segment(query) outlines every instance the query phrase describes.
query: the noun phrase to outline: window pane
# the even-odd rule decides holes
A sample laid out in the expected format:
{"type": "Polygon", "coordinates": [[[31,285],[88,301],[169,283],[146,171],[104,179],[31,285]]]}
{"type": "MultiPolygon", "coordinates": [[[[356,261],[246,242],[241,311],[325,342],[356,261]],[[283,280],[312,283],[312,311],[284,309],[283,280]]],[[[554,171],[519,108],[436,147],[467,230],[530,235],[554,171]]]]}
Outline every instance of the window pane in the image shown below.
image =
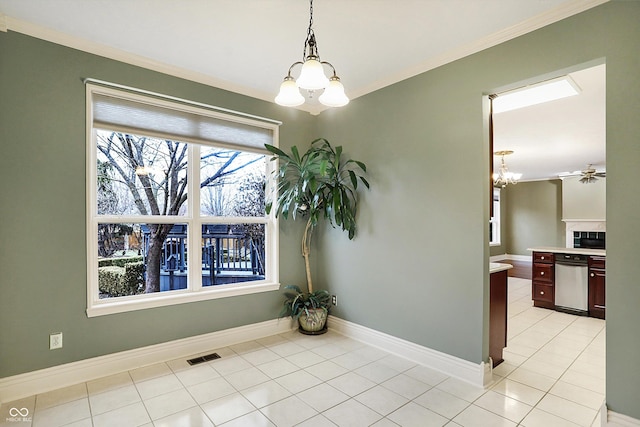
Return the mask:
{"type": "Polygon", "coordinates": [[[149,224],[127,223],[114,224],[98,223],[98,286],[100,299],[167,291],[187,288],[187,224],[149,224]]]}
{"type": "Polygon", "coordinates": [[[97,130],[97,211],[99,215],[185,215],[187,211],[187,144],[178,142],[116,132],[97,130]]]}
{"type": "Polygon", "coordinates": [[[265,216],[265,178],[266,156],[262,154],[257,154],[203,146],[201,150],[201,178],[200,211],[202,216],[243,216],[258,217],[265,216]]]}
{"type": "Polygon", "coordinates": [[[252,281],[265,279],[265,224],[204,224],[202,228],[202,272],[203,286],[207,286],[252,281]]]}

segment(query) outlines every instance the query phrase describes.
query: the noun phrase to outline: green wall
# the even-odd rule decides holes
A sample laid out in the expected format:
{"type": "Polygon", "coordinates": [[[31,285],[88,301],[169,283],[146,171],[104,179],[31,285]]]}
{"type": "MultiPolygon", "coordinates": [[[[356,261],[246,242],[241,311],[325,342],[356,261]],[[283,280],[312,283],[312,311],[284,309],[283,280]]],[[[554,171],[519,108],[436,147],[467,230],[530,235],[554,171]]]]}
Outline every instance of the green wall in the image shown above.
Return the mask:
{"type": "Polygon", "coordinates": [[[359,217],[359,231],[355,241],[350,241],[333,229],[319,237],[321,272],[327,272],[319,283],[326,283],[341,302],[335,311],[338,317],[477,363],[487,359],[488,351],[483,344],[485,328],[483,311],[489,253],[488,236],[488,145],[484,143],[486,126],[483,117],[482,91],[477,88],[477,72],[458,62],[398,83],[353,101],[348,109],[328,111],[320,116],[322,134],[335,143],[344,144],[349,155],[365,162],[369,167],[372,189],[365,195],[359,217]]]}
{"type": "Polygon", "coordinates": [[[607,211],[607,280],[606,301],[607,309],[606,366],[607,370],[606,383],[607,405],[613,410],[640,420],[640,407],[637,400],[640,395],[640,369],[637,364],[640,353],[640,341],[638,337],[640,290],[639,281],[640,275],[639,250],[640,232],[640,192],[636,183],[640,153],[640,121],[637,116],[640,111],[640,80],[637,75],[640,68],[640,24],[640,2],[617,1],[601,8],[602,31],[596,31],[606,41],[607,51],[606,107],[607,139],[606,157],[608,166],[606,203],[607,211]]]}
{"type": "Polygon", "coordinates": [[[640,324],[639,254],[637,242],[640,238],[640,195],[635,184],[640,156],[640,120],[636,117],[640,108],[640,50],[640,2],[614,1],[483,51],[354,100],[348,107],[320,114],[321,135],[345,146],[348,153],[370,165],[372,189],[363,198],[358,236],[351,242],[336,230],[328,229],[319,237],[319,285],[323,283],[340,298],[336,316],[472,361],[486,360],[488,352],[481,336],[486,335],[487,307],[486,299],[488,250],[486,224],[488,220],[488,149],[486,121],[483,117],[482,96],[524,82],[534,82],[561,70],[572,71],[606,61],[607,162],[611,165],[607,180],[607,403],[612,410],[640,419],[637,397],[640,393],[640,370],[636,367],[640,346],[636,331],[640,324]]]}
{"type": "Polygon", "coordinates": [[[531,252],[526,249],[537,246],[565,247],[565,224],[562,220],[562,181],[558,179],[546,181],[523,182],[507,187],[508,199],[506,206],[506,249],[509,254],[530,256],[531,252]]]}
{"type": "MultiPolygon", "coordinates": [[[[0,32],[0,123],[1,135],[0,176],[3,184],[0,212],[0,378],[82,359],[276,318],[282,296],[278,291],[90,318],[86,314],[85,158],[85,86],[80,79],[90,77],[158,92],[283,121],[280,131],[281,146],[309,141],[314,135],[315,119],[309,114],[132,66],[32,38],[11,31],[7,33],[0,32]],[[48,350],[48,334],[60,331],[64,333],[64,349],[52,351],[48,350]]],[[[303,265],[286,261],[298,258],[298,226],[284,223],[281,232],[281,279],[284,283],[304,278],[303,265]]]]}
{"type": "MultiPolygon", "coordinates": [[[[281,145],[301,144],[316,136],[324,136],[370,166],[372,187],[361,204],[359,236],[353,242],[332,228],[318,234],[313,261],[317,280],[339,296],[338,316],[476,363],[487,359],[488,215],[488,143],[482,96],[551,73],[607,60],[607,158],[609,165],[607,197],[607,401],[610,409],[639,419],[640,371],[637,367],[640,288],[637,242],[640,238],[640,195],[634,185],[640,157],[638,112],[640,108],[639,2],[614,1],[489,49],[357,99],[344,108],[327,111],[315,117],[231,93],[108,60],[12,33],[0,33],[0,109],[2,201],[0,208],[0,305],[0,377],[99,355],[273,318],[281,299],[277,292],[86,319],[85,312],[84,89],[80,77],[94,77],[285,121],[281,129],[281,145]],[[51,352],[47,348],[47,335],[55,330],[65,332],[65,349],[51,352]]],[[[281,237],[281,282],[301,282],[304,276],[299,256],[299,227],[282,222],[281,237]]]]}

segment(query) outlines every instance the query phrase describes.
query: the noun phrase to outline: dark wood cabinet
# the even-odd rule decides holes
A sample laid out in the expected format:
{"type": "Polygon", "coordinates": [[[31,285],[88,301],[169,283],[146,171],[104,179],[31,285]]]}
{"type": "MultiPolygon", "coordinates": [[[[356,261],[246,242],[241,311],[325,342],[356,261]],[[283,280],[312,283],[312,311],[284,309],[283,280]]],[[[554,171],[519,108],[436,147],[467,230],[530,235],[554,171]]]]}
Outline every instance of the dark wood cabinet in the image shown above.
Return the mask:
{"type": "Polygon", "coordinates": [[[490,321],[489,355],[492,359],[494,367],[503,362],[503,350],[507,345],[507,276],[508,278],[507,270],[490,273],[490,321]]]}
{"type": "Polygon", "coordinates": [[[552,284],[542,283],[533,283],[532,287],[533,291],[534,299],[534,305],[538,307],[542,306],[546,308],[552,308],[551,306],[555,305],[554,302],[554,287],[552,284]],[[537,305],[535,304],[537,301],[537,305]]]}
{"type": "Polygon", "coordinates": [[[588,304],[589,316],[604,319],[605,317],[605,293],[605,282],[606,278],[605,271],[605,257],[597,256],[590,256],[588,260],[589,269],[588,270],[589,277],[588,278],[588,304]]]}
{"type": "MultiPolygon", "coordinates": [[[[552,309],[556,309],[555,302],[555,258],[554,253],[534,251],[532,256],[533,260],[532,269],[532,297],[535,307],[552,309]]],[[[590,255],[588,258],[588,316],[604,319],[605,317],[606,306],[605,302],[606,296],[605,288],[606,276],[606,257],[598,255],[590,255]]]]}
{"type": "Polygon", "coordinates": [[[554,254],[549,252],[533,252],[532,280],[532,297],[535,307],[539,307],[553,309],[555,308],[554,287],[554,254]]]}

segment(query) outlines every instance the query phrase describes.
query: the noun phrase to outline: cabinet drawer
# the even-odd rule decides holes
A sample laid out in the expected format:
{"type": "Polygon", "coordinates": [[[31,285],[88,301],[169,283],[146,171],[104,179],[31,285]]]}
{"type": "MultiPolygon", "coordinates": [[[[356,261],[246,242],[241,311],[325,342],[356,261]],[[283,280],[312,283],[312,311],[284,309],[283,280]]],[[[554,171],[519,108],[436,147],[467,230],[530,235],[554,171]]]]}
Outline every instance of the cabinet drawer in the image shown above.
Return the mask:
{"type": "Polygon", "coordinates": [[[554,268],[553,264],[533,264],[532,279],[535,282],[543,282],[552,283],[554,276],[554,268]]]}
{"type": "Polygon", "coordinates": [[[552,304],[554,303],[554,297],[553,290],[554,290],[552,285],[542,284],[538,283],[534,283],[532,287],[532,299],[535,300],[548,302],[552,304]]]}
{"type": "Polygon", "coordinates": [[[534,252],[533,255],[533,263],[548,264],[553,264],[554,262],[554,255],[553,253],[545,252],[534,252]]]}

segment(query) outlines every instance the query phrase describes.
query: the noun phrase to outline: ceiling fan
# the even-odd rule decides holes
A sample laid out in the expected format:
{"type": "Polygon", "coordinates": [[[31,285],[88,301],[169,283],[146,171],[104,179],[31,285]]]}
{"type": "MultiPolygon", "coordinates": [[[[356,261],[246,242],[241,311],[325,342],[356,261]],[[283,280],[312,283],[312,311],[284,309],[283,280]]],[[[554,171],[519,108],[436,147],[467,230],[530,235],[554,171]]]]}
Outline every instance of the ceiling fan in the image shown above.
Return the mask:
{"type": "Polygon", "coordinates": [[[605,171],[601,172],[596,171],[596,169],[592,167],[592,164],[588,164],[586,169],[580,172],[581,177],[579,181],[582,183],[590,183],[596,181],[600,177],[605,177],[606,175],[605,171]]]}

